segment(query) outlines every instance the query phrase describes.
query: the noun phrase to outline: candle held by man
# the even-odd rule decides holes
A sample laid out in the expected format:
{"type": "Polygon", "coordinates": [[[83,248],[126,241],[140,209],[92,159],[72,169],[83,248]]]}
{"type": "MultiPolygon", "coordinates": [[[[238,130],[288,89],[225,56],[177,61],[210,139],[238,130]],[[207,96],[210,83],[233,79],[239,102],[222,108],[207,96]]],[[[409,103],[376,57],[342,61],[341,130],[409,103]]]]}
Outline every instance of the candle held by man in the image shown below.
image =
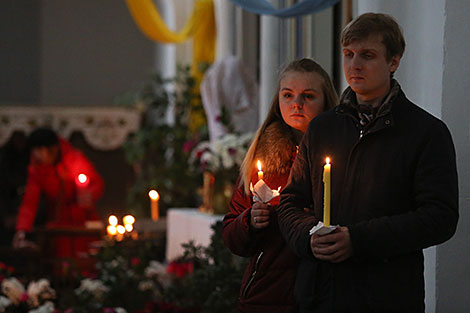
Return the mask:
{"type": "Polygon", "coordinates": [[[323,174],[324,192],[324,211],[323,222],[324,226],[330,226],[330,214],[331,192],[331,168],[330,159],[328,156],[326,159],[326,163],[324,166],[323,174]]]}

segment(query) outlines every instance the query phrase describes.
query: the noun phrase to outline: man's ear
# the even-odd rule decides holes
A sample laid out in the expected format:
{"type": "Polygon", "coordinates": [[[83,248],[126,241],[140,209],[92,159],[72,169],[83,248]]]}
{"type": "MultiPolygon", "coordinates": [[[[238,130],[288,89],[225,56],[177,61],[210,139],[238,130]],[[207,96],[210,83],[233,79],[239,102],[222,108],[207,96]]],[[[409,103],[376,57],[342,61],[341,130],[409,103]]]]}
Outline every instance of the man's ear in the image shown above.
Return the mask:
{"type": "Polygon", "coordinates": [[[392,57],[389,63],[389,71],[392,73],[394,73],[400,65],[401,57],[402,56],[396,55],[392,57]]]}

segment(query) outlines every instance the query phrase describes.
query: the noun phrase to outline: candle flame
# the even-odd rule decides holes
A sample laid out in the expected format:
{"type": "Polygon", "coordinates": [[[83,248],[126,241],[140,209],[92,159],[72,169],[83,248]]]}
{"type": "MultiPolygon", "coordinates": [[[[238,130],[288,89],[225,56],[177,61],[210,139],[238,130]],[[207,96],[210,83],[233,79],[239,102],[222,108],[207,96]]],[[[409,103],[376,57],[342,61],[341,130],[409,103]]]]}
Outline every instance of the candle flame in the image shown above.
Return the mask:
{"type": "Polygon", "coordinates": [[[125,228],[127,232],[132,232],[133,228],[133,225],[131,224],[125,224],[125,228]]]}
{"type": "Polygon", "coordinates": [[[118,233],[122,235],[123,234],[126,232],[126,228],[122,225],[118,225],[116,228],[118,233]]]}
{"type": "Polygon", "coordinates": [[[127,215],[123,217],[123,221],[125,225],[131,225],[135,222],[135,218],[131,215],[127,215]]]}
{"type": "Polygon", "coordinates": [[[107,233],[110,235],[116,235],[117,231],[116,227],[112,225],[108,225],[107,228],[107,233]]]}
{"type": "Polygon", "coordinates": [[[148,196],[149,194],[149,197],[153,200],[158,200],[160,196],[159,195],[157,191],[155,190],[150,190],[148,196]]]}
{"type": "Polygon", "coordinates": [[[326,164],[330,164],[330,158],[328,157],[326,157],[326,164]]]}
{"type": "Polygon", "coordinates": [[[118,222],[118,218],[114,215],[110,215],[108,219],[108,221],[110,225],[115,227],[116,226],[118,222]]]}
{"type": "Polygon", "coordinates": [[[257,166],[259,171],[263,171],[261,169],[261,163],[259,159],[257,162],[257,166]]]}
{"type": "Polygon", "coordinates": [[[84,174],[79,174],[78,177],[78,181],[82,184],[86,183],[88,179],[88,177],[84,174]]]}

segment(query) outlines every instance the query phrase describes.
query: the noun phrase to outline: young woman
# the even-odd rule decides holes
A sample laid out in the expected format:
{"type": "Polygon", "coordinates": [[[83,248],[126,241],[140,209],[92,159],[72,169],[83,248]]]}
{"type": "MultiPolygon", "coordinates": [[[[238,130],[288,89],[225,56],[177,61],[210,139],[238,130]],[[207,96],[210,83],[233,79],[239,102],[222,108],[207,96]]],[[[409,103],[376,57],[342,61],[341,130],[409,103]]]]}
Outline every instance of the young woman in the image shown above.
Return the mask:
{"type": "Polygon", "coordinates": [[[278,87],[269,112],[265,121],[258,131],[244,159],[237,185],[230,204],[230,212],[226,214],[223,224],[223,235],[226,246],[234,253],[241,256],[252,257],[245,271],[239,296],[238,312],[295,312],[294,285],[297,266],[297,259],[287,246],[279,230],[276,211],[276,207],[279,203],[279,196],[268,203],[254,202],[250,189],[250,183],[255,184],[258,179],[256,162],[260,160],[264,174],[263,180],[272,189],[282,188],[286,185],[290,169],[297,153],[297,146],[310,121],[319,114],[335,106],[337,102],[337,95],[328,74],[313,60],[304,58],[290,63],[280,73],[278,87]]]}

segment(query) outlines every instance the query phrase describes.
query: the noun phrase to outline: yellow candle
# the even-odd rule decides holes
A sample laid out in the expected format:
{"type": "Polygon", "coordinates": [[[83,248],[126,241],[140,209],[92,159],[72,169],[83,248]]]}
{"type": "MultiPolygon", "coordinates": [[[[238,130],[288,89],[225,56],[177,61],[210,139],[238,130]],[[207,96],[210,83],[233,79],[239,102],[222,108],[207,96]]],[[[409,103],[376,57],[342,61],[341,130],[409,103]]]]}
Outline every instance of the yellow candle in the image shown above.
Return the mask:
{"type": "Polygon", "coordinates": [[[151,200],[151,217],[153,221],[157,221],[159,218],[159,207],[158,202],[160,197],[157,191],[156,190],[152,190],[149,192],[149,196],[151,200]]]}
{"type": "Polygon", "coordinates": [[[257,163],[258,171],[258,180],[262,180],[263,178],[263,171],[261,169],[261,163],[258,159],[257,163]]]}
{"type": "Polygon", "coordinates": [[[324,166],[323,176],[324,190],[324,211],[323,222],[325,226],[330,226],[330,211],[331,189],[331,168],[330,159],[328,156],[326,159],[326,163],[324,166]]]}

